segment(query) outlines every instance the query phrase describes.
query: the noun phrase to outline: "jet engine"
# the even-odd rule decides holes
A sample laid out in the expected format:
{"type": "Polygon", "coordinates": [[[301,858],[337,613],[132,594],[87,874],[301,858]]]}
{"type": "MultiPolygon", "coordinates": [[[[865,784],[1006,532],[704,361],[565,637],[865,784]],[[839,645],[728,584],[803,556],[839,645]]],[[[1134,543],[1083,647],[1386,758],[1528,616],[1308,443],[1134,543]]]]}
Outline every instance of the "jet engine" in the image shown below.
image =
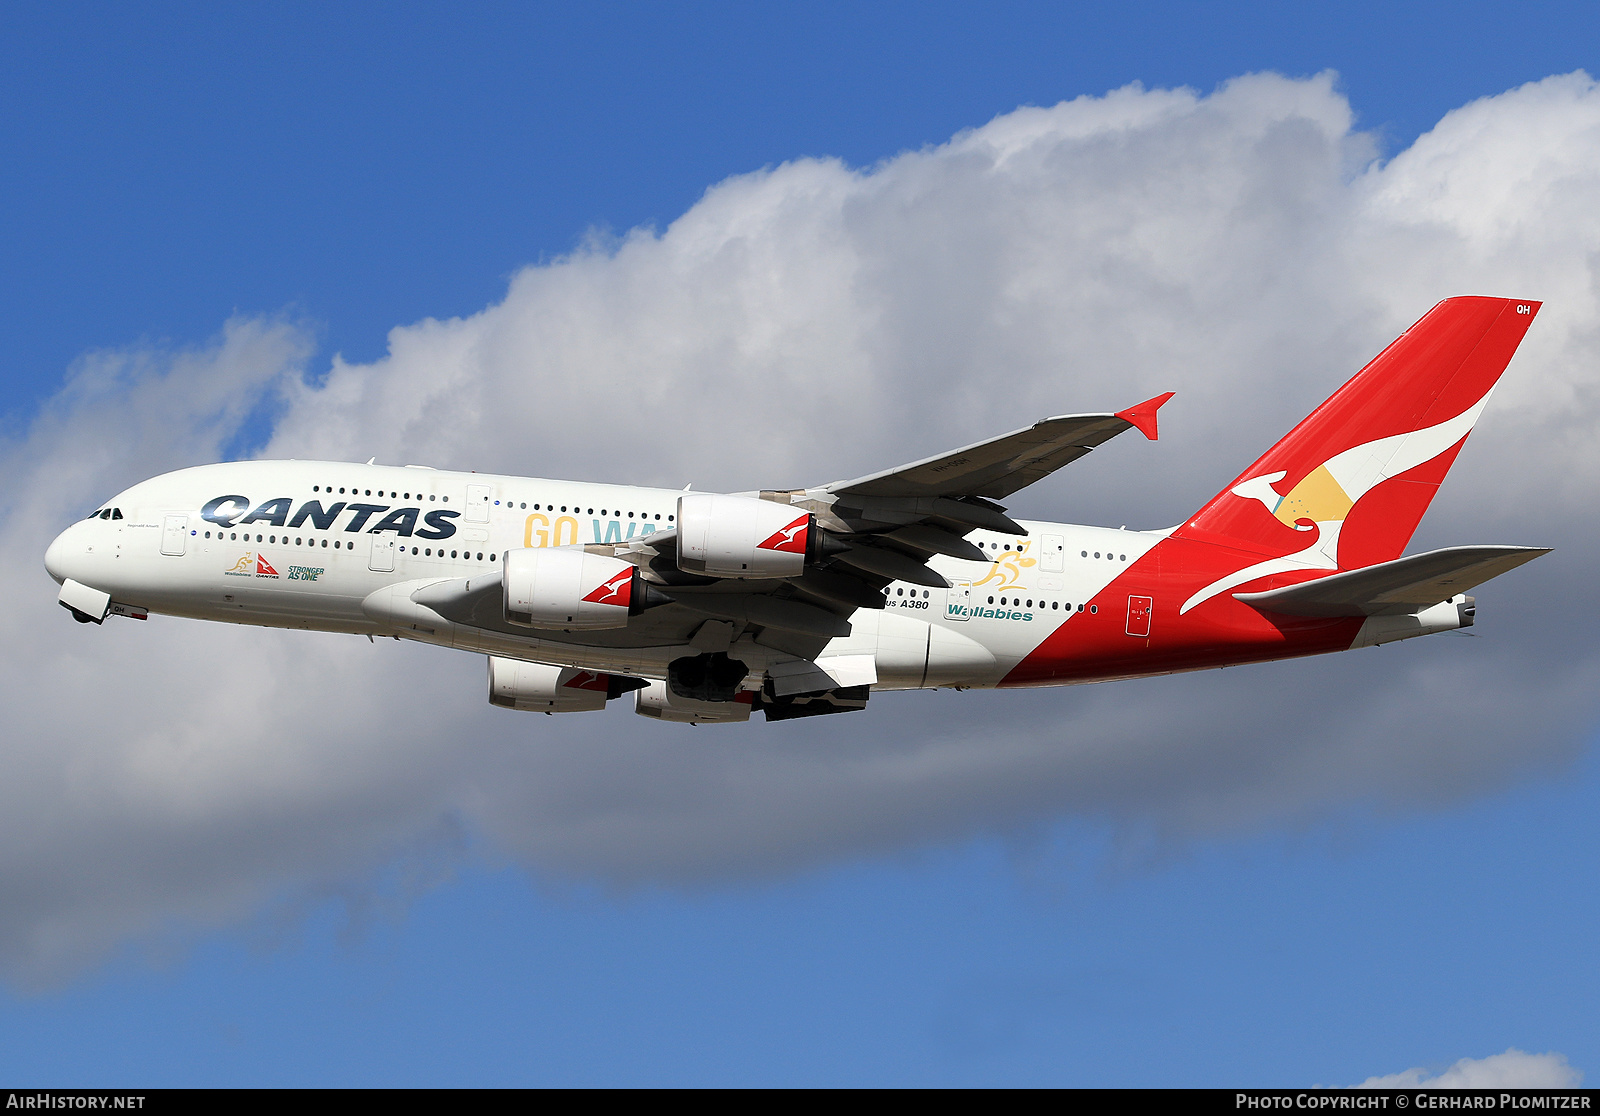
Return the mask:
{"type": "Polygon", "coordinates": [[[705,493],[682,496],[678,499],[677,524],[678,538],[677,565],[684,572],[730,578],[787,578],[799,575],[807,564],[846,548],[817,527],[813,516],[790,505],[746,497],[705,493]]]}
{"type": "Polygon", "coordinates": [[[515,710],[553,713],[595,711],[603,708],[608,700],[647,686],[647,682],[641,679],[490,656],[488,660],[489,698],[491,704],[515,710]]]}
{"type": "Polygon", "coordinates": [[[514,549],[504,553],[502,568],[503,608],[507,622],[530,627],[557,630],[593,630],[625,627],[630,616],[670,599],[640,579],[637,567],[616,558],[588,553],[578,547],[514,549]]]}

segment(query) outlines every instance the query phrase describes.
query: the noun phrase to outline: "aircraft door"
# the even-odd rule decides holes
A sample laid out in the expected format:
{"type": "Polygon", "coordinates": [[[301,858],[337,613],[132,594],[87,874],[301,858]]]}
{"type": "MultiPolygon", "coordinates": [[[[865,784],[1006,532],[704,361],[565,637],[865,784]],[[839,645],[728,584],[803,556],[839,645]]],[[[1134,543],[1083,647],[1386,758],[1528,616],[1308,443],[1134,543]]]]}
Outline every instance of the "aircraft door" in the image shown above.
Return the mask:
{"type": "Polygon", "coordinates": [[[1042,538],[1041,562],[1040,569],[1041,573],[1060,573],[1064,571],[1064,536],[1046,533],[1042,538]]]}
{"type": "Polygon", "coordinates": [[[1151,614],[1153,610],[1153,598],[1148,596],[1130,595],[1128,599],[1127,621],[1125,630],[1127,635],[1145,638],[1149,637],[1151,629],[1151,614]]]}
{"type": "Polygon", "coordinates": [[[488,522],[492,488],[488,485],[471,484],[467,486],[466,515],[466,522],[488,522]]]}
{"type": "Polygon", "coordinates": [[[371,553],[369,568],[376,572],[393,572],[395,568],[395,556],[397,544],[397,536],[385,532],[371,536],[371,553]]]}
{"type": "Polygon", "coordinates": [[[951,621],[966,621],[970,618],[971,586],[969,581],[952,582],[946,594],[946,602],[945,619],[951,621]]]}
{"type": "Polygon", "coordinates": [[[187,516],[183,514],[165,515],[161,545],[161,554],[171,556],[181,556],[185,553],[187,533],[187,516]]]}

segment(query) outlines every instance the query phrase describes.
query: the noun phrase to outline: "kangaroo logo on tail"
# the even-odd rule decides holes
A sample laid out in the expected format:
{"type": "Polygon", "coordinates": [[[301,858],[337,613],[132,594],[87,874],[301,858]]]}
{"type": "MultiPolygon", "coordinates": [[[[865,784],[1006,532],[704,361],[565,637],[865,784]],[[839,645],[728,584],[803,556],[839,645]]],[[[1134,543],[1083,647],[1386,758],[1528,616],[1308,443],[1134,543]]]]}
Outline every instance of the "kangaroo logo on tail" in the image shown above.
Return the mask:
{"type": "Polygon", "coordinates": [[[1539,309],[1537,302],[1467,296],[1440,302],[1173,533],[1218,547],[1215,573],[1242,560],[1250,563],[1205,585],[1180,606],[1181,614],[1236,586],[1273,574],[1354,569],[1399,557],[1539,309]]]}
{"type": "Polygon", "coordinates": [[[1284,470],[1257,476],[1233,486],[1229,491],[1238,498],[1258,500],[1270,515],[1300,532],[1318,532],[1309,545],[1297,552],[1251,565],[1215,581],[1189,598],[1180,608],[1180,614],[1230,588],[1269,574],[1298,569],[1339,570],[1338,541],[1344,521],[1357,502],[1379,484],[1438,457],[1462,441],[1480,416],[1492,392],[1492,387],[1473,407],[1454,418],[1434,426],[1369,442],[1339,453],[1309,473],[1288,494],[1280,496],[1272,486],[1287,475],[1284,470]]]}

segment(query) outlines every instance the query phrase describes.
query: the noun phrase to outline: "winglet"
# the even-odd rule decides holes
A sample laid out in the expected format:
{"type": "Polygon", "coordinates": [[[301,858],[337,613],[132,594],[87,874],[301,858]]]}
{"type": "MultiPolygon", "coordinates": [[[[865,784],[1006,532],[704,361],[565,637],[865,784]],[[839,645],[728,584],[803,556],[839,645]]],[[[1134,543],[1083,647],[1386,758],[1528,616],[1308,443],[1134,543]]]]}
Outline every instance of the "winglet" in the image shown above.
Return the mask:
{"type": "Polygon", "coordinates": [[[1176,394],[1168,392],[1124,410],[1115,413],[1115,417],[1120,418],[1128,422],[1142,433],[1150,440],[1157,440],[1157,411],[1176,394]]]}

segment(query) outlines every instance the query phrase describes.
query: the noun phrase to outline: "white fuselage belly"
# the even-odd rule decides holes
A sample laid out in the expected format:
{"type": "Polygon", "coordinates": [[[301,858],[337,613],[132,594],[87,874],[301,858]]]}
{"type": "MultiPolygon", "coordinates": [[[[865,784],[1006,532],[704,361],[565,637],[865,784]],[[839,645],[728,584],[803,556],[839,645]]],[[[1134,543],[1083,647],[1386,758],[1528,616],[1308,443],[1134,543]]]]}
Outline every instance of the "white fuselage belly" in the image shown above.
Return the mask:
{"type": "MultiPolygon", "coordinates": [[[[110,594],[117,603],[175,616],[268,626],[408,638],[470,651],[659,678],[687,646],[628,647],[625,629],[595,642],[502,633],[452,624],[408,599],[413,591],[432,582],[497,572],[500,555],[512,548],[619,542],[672,527],[679,491],[346,463],[285,461],[225,463],[182,470],[138,484],[109,502],[123,518],[82,520],[51,545],[49,568],[110,594]],[[225,495],[240,498],[203,516],[203,510],[225,495]]],[[[886,609],[856,612],[851,635],[830,643],[826,655],[876,655],[880,690],[943,685],[992,686],[1161,538],[1160,534],[1024,521],[1026,538],[978,530],[966,536],[992,559],[982,563],[938,556],[929,563],[955,586],[948,590],[897,583],[888,587],[886,609]],[[981,670],[955,652],[959,670],[896,669],[896,647],[978,644],[987,653],[981,670]]],[[[745,638],[738,645],[754,670],[779,656],[745,638]]]]}

